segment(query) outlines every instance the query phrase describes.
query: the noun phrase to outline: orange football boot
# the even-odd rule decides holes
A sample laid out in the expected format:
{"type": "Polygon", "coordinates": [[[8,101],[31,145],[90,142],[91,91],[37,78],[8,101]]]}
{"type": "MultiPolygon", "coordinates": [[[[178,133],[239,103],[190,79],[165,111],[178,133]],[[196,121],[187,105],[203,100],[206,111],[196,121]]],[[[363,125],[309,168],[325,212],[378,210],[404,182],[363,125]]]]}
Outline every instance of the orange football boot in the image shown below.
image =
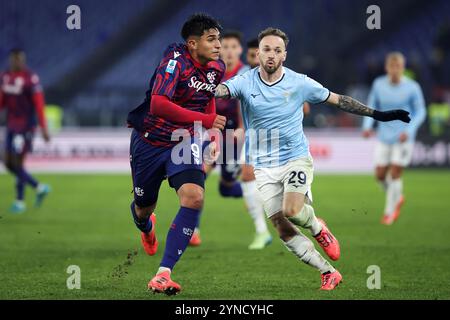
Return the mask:
{"type": "Polygon", "coordinates": [[[145,252],[149,255],[155,255],[157,251],[158,247],[158,243],[155,232],[156,220],[156,216],[153,212],[150,217],[150,218],[152,222],[152,230],[147,234],[143,232],[141,232],[141,241],[145,252]]]}
{"type": "Polygon", "coordinates": [[[181,286],[177,283],[171,280],[169,271],[165,271],[160,273],[153,277],[153,278],[149,283],[147,288],[155,293],[164,293],[167,295],[174,295],[178,294],[181,290],[181,286]]]}
{"type": "Polygon", "coordinates": [[[197,228],[193,233],[189,243],[189,246],[200,246],[202,241],[201,240],[200,236],[200,232],[197,228]]]}
{"type": "Polygon", "coordinates": [[[386,225],[392,225],[393,221],[394,223],[393,216],[391,215],[383,215],[381,220],[380,223],[386,225]]]}
{"type": "Polygon", "coordinates": [[[318,217],[318,221],[322,224],[322,229],[320,233],[314,237],[325,252],[329,257],[330,259],[334,260],[338,260],[340,256],[340,246],[338,241],[329,230],[326,225],[324,221],[318,217]]]}
{"type": "Polygon", "coordinates": [[[331,273],[321,275],[322,283],[320,290],[324,290],[328,291],[332,290],[338,286],[342,281],[342,276],[337,270],[331,273]]]}
{"type": "Polygon", "coordinates": [[[403,205],[405,201],[404,196],[402,195],[399,200],[397,204],[396,203],[396,207],[392,217],[393,221],[396,221],[399,217],[401,212],[401,208],[403,205]]]}

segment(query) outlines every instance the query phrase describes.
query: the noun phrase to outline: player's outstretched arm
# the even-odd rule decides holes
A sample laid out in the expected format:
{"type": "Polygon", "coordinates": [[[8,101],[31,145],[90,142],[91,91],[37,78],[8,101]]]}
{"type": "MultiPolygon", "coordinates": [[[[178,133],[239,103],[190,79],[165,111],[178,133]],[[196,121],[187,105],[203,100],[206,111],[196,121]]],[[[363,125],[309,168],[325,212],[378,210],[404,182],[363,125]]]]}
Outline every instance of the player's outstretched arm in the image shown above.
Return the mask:
{"type": "Polygon", "coordinates": [[[330,92],[330,96],[326,101],[344,111],[358,115],[371,117],[376,120],[384,122],[388,121],[399,120],[408,123],[410,122],[409,112],[399,109],[390,110],[385,112],[381,111],[375,110],[363,104],[355,99],[351,97],[330,92]]]}
{"type": "Polygon", "coordinates": [[[216,98],[229,99],[231,95],[230,94],[228,87],[222,84],[219,84],[216,89],[215,92],[215,96],[216,98]]]}

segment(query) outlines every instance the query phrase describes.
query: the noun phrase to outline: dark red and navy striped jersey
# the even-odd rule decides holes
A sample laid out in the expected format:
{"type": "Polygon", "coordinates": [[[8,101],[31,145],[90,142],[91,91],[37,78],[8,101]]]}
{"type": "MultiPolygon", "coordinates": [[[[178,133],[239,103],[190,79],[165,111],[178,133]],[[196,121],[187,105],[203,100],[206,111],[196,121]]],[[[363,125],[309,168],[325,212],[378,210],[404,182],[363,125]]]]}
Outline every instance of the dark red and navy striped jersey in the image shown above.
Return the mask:
{"type": "MultiPolygon", "coordinates": [[[[225,116],[227,120],[226,124],[225,129],[234,129],[238,128],[239,120],[240,115],[239,114],[240,103],[238,99],[216,99],[216,113],[220,115],[225,116]]],[[[222,80],[224,82],[229,79],[248,70],[249,70],[249,66],[244,65],[240,60],[238,64],[233,70],[226,71],[222,80]]],[[[225,133],[225,130],[222,132],[225,133]]]]}
{"type": "MultiPolygon", "coordinates": [[[[166,96],[174,103],[184,108],[194,111],[205,113],[205,110],[210,100],[214,98],[214,93],[215,89],[222,79],[225,72],[225,65],[222,60],[212,61],[204,66],[200,64],[192,58],[185,44],[179,44],[173,43],[164,51],[164,56],[154,74],[150,83],[150,89],[147,93],[147,101],[151,100],[151,95],[162,95],[166,96]]],[[[193,135],[194,124],[183,124],[172,122],[160,117],[151,114],[149,104],[143,124],[142,133],[143,138],[152,144],[158,146],[174,146],[179,141],[171,141],[173,131],[179,129],[186,129],[193,135]]]]}
{"type": "Polygon", "coordinates": [[[2,103],[7,111],[7,129],[13,132],[22,133],[34,130],[37,124],[37,115],[33,100],[33,94],[42,92],[42,88],[40,84],[39,78],[36,74],[29,70],[22,70],[20,71],[6,71],[0,74],[0,88],[2,95],[2,103]]]}

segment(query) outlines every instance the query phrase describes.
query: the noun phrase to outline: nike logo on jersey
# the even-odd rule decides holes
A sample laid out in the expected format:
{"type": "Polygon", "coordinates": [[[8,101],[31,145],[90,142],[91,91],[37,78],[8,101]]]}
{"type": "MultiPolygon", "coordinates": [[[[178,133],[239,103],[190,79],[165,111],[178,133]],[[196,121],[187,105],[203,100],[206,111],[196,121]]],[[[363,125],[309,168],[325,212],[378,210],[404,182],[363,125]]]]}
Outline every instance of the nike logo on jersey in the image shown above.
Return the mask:
{"type": "Polygon", "coordinates": [[[182,54],[178,53],[180,52],[174,51],[174,59],[175,59],[182,54]]]}
{"type": "Polygon", "coordinates": [[[261,94],[252,94],[250,95],[254,98],[257,98],[255,97],[260,95],[261,94]]]}

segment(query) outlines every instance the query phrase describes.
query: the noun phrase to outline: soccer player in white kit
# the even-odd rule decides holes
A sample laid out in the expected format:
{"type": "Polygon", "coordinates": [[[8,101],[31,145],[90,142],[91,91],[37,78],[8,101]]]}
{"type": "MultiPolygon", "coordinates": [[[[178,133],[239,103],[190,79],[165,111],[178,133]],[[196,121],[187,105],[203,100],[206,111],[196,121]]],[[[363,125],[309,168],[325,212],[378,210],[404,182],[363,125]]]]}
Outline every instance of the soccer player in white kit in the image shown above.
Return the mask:
{"type": "Polygon", "coordinates": [[[341,282],[342,276],[315,248],[313,244],[296,226],[308,229],[328,256],[333,260],[339,259],[340,255],[339,243],[322,220],[317,218],[313,208],[310,204],[311,196],[310,187],[313,180],[313,161],[309,152],[308,142],[303,132],[302,124],[303,114],[302,108],[303,102],[316,103],[327,102],[345,111],[359,115],[370,116],[381,121],[389,121],[398,119],[409,122],[408,112],[401,110],[381,112],[370,108],[350,97],[333,93],[305,75],[297,73],[283,66],[287,53],[288,36],[279,29],[267,28],[258,35],[259,45],[258,54],[260,66],[227,81],[216,88],[216,97],[227,98],[239,98],[241,102],[241,111],[246,132],[246,158],[254,165],[257,186],[263,200],[266,215],[272,222],[285,246],[303,262],[321,271],[322,290],[332,290],[341,282]]]}
{"type": "MultiPolygon", "coordinates": [[[[412,121],[407,125],[399,121],[395,121],[387,123],[380,123],[376,129],[378,141],[375,148],[375,173],[376,177],[383,187],[386,193],[386,200],[384,214],[381,220],[381,224],[390,225],[398,219],[401,207],[404,203],[402,175],[403,169],[409,165],[412,157],[415,137],[418,129],[425,119],[426,111],[422,90],[417,82],[404,76],[405,58],[400,52],[391,52],[386,57],[385,64],[386,74],[375,79],[368,98],[368,104],[376,109],[381,111],[386,110],[390,107],[400,107],[410,112],[412,121]]],[[[375,121],[371,118],[365,118],[363,122],[363,136],[367,138],[374,134],[373,126],[375,121]]]]}

